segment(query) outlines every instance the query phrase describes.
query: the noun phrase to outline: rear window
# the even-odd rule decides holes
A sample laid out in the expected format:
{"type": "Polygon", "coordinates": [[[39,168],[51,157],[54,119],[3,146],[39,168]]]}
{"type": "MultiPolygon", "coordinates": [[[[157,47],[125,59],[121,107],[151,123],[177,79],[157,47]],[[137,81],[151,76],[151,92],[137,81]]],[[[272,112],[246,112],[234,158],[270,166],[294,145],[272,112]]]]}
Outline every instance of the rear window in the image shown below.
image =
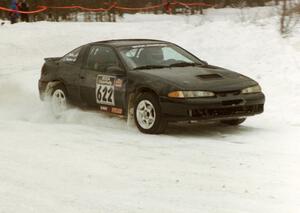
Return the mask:
{"type": "Polygon", "coordinates": [[[71,63],[75,63],[77,60],[81,50],[81,47],[78,48],[65,55],[61,60],[64,62],[71,63]]]}

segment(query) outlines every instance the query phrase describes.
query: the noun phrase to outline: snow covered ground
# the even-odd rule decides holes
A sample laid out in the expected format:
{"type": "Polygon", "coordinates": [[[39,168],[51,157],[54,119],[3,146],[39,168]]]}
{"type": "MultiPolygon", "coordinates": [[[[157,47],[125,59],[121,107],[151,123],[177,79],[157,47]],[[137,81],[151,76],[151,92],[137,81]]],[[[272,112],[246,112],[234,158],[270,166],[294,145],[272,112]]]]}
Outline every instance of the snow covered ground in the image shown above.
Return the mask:
{"type": "Polygon", "coordinates": [[[50,212],[69,213],[133,213],[137,212],[150,213],[200,213],[296,213],[300,211],[300,33],[296,32],[288,38],[284,39],[278,34],[276,12],[272,8],[241,11],[229,9],[217,10],[209,10],[207,16],[203,17],[136,15],[128,15],[118,23],[23,23],[12,26],[8,24],[0,27],[0,213],[46,213],[50,212]],[[60,120],[53,117],[48,105],[39,101],[37,83],[44,57],[59,56],[80,45],[92,41],[118,38],[154,38],[175,42],[212,64],[223,66],[240,72],[252,77],[260,82],[267,97],[266,110],[264,114],[251,118],[240,127],[236,128],[219,125],[194,125],[190,126],[172,125],[165,135],[153,136],[140,134],[133,126],[128,126],[124,120],[93,112],[85,112],[78,109],[69,109],[60,120]]]}

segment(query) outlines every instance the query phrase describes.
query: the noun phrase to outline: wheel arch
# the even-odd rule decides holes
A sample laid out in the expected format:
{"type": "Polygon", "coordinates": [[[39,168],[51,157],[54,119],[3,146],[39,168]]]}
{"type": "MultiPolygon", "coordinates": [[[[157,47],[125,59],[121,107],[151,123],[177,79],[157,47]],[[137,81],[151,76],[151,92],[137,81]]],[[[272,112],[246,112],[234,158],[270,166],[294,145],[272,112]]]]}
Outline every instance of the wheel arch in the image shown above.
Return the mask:
{"type": "Polygon", "coordinates": [[[64,82],[60,80],[55,80],[48,82],[48,83],[46,87],[45,92],[45,93],[47,96],[51,96],[52,92],[54,87],[60,84],[62,84],[66,89],[64,82]]]}
{"type": "Polygon", "coordinates": [[[141,93],[147,93],[145,92],[151,93],[158,97],[158,93],[153,89],[149,87],[141,87],[136,90],[136,95],[140,94],[141,93]]]}
{"type": "Polygon", "coordinates": [[[137,89],[128,95],[127,112],[128,119],[129,118],[133,118],[133,114],[134,102],[136,98],[139,94],[148,92],[149,93],[153,94],[157,97],[159,97],[158,93],[153,89],[149,87],[145,86],[144,86],[137,88],[137,89]]]}

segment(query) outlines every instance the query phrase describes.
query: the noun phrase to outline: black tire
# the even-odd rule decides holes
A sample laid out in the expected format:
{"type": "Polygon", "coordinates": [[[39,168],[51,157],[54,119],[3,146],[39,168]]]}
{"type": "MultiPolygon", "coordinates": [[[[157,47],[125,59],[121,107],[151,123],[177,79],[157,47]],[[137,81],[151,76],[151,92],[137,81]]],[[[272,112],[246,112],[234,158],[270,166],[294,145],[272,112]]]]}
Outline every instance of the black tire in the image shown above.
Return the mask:
{"type": "Polygon", "coordinates": [[[68,100],[67,91],[62,83],[60,83],[58,84],[52,88],[51,95],[51,104],[53,113],[57,116],[60,116],[62,112],[68,108],[69,101],[68,100]],[[57,96],[62,96],[60,97],[64,98],[64,103],[62,103],[61,108],[55,108],[60,106],[56,105],[59,103],[55,103],[55,97],[53,96],[59,97],[57,96]]]}
{"type": "Polygon", "coordinates": [[[56,85],[52,87],[51,95],[54,95],[52,94],[56,91],[54,90],[60,89],[64,91],[66,94],[66,89],[63,83],[57,83],[56,85]]]}
{"type": "Polygon", "coordinates": [[[223,120],[222,119],[221,123],[232,126],[237,126],[243,123],[246,119],[247,118],[236,118],[238,119],[223,120]]]}
{"type": "Polygon", "coordinates": [[[160,134],[164,132],[166,128],[168,123],[163,117],[161,111],[160,105],[158,99],[158,98],[155,94],[148,92],[144,92],[146,93],[141,93],[136,96],[134,103],[134,117],[135,123],[137,127],[142,133],[151,134],[160,134]],[[144,101],[147,101],[151,103],[155,111],[155,118],[153,123],[151,127],[149,128],[144,128],[140,122],[138,116],[139,116],[137,113],[139,104],[144,101]]]}

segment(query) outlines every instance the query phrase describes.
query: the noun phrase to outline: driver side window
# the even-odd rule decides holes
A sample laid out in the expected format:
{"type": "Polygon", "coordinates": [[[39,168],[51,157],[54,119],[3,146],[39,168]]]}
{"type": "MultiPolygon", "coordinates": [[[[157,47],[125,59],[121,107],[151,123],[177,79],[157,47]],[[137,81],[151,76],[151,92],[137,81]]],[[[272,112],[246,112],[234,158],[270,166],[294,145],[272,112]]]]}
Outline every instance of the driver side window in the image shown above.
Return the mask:
{"type": "Polygon", "coordinates": [[[92,48],[91,46],[88,56],[85,66],[85,67],[92,70],[105,72],[107,67],[112,66],[119,66],[119,62],[116,54],[112,48],[104,46],[93,46],[92,48]]]}

